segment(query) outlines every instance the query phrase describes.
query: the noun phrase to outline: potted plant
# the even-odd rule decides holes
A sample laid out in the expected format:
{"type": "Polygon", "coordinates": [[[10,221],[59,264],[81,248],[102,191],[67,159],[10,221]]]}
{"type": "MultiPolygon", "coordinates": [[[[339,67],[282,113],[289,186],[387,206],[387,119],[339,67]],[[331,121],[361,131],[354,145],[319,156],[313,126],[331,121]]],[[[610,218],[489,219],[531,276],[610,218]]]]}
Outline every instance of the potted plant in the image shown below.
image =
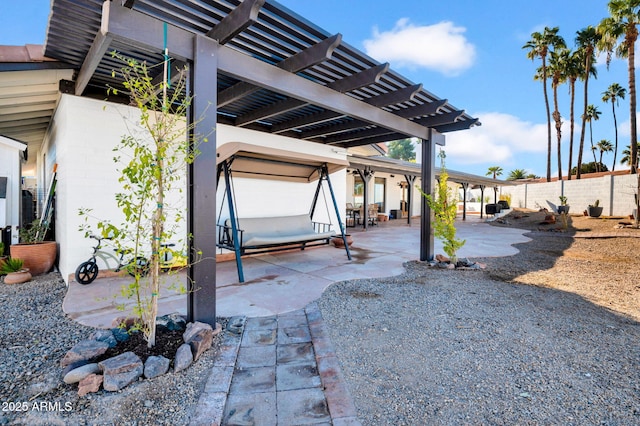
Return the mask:
{"type": "Polygon", "coordinates": [[[0,241],[0,267],[2,267],[2,265],[6,259],[8,257],[4,255],[5,247],[4,243],[0,241]]]}
{"type": "Polygon", "coordinates": [[[589,205],[587,210],[590,217],[594,217],[596,218],[601,216],[603,209],[604,208],[599,206],[599,200],[596,200],[594,204],[593,205],[589,205]]]}
{"type": "MultiPolygon", "coordinates": [[[[343,235],[336,235],[332,237],[332,241],[335,247],[338,248],[344,248],[344,242],[343,235]]],[[[353,240],[350,234],[344,234],[344,236],[346,240],[349,247],[351,247],[353,240]]]]}
{"type": "Polygon", "coordinates": [[[46,273],[50,271],[54,263],[57,252],[57,245],[55,241],[44,241],[44,236],[49,226],[41,224],[39,220],[34,220],[30,226],[26,227],[21,227],[19,234],[20,243],[11,245],[10,248],[10,254],[12,258],[18,258],[24,260],[24,267],[29,269],[30,273],[34,276],[46,273]]]}
{"type": "Polygon", "coordinates": [[[29,281],[32,277],[28,269],[25,269],[23,260],[18,258],[6,258],[0,267],[0,274],[6,275],[4,279],[5,284],[16,284],[23,283],[29,281]]]}
{"type": "Polygon", "coordinates": [[[560,214],[564,213],[568,215],[570,207],[567,203],[567,197],[565,196],[559,196],[560,204],[557,208],[557,212],[560,214]]]}

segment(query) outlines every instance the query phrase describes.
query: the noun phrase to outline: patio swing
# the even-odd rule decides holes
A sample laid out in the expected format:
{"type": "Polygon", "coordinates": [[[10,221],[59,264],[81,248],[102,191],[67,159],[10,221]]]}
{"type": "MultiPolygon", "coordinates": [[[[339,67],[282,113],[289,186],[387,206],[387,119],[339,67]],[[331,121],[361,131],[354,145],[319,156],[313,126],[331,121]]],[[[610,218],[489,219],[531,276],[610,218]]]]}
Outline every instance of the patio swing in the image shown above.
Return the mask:
{"type": "Polygon", "coordinates": [[[241,256],[245,255],[286,250],[298,248],[302,250],[308,247],[329,244],[331,237],[342,236],[347,257],[351,261],[351,256],[343,228],[337,203],[329,175],[348,166],[348,162],[344,160],[294,152],[284,150],[238,142],[233,142],[219,146],[217,153],[217,188],[223,175],[225,182],[225,191],[217,219],[217,247],[233,251],[235,256],[239,282],[245,282],[241,256]],[[238,212],[233,181],[233,176],[238,177],[308,183],[318,181],[309,214],[270,217],[252,217],[240,216],[238,212]],[[325,193],[325,183],[329,190],[338,223],[339,235],[332,223],[320,223],[313,220],[321,193],[323,195],[327,216],[331,222],[327,197],[325,193]],[[229,218],[221,222],[225,200],[228,206],[229,218]]]}

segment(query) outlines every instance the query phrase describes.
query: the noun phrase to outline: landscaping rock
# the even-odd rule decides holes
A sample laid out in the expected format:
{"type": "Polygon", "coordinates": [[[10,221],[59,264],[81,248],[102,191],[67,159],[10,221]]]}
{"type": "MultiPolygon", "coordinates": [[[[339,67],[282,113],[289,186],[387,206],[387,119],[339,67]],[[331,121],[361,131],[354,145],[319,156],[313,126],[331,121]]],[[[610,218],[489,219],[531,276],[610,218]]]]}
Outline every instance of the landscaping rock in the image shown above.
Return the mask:
{"type": "Polygon", "coordinates": [[[203,353],[211,347],[213,339],[213,328],[208,324],[200,322],[196,322],[187,324],[187,328],[183,336],[184,341],[191,346],[194,361],[198,359],[202,353],[203,353]]]}
{"type": "Polygon", "coordinates": [[[178,372],[187,368],[193,363],[193,356],[191,346],[186,343],[180,346],[176,352],[176,356],[174,362],[174,372],[178,372]]]}
{"type": "Polygon", "coordinates": [[[246,320],[246,317],[231,317],[228,322],[227,327],[227,331],[234,335],[241,335],[243,331],[246,320]]]}
{"type": "Polygon", "coordinates": [[[104,374],[104,381],[103,386],[106,391],[117,391],[125,387],[139,378],[143,373],[144,367],[140,358],[132,352],[127,352],[100,362],[99,365],[102,369],[104,374]]]}
{"type": "Polygon", "coordinates": [[[91,374],[95,374],[101,372],[101,370],[97,363],[90,363],[74,369],[70,371],[64,376],[63,380],[66,384],[70,384],[77,383],[81,381],[91,374]]]}
{"type": "Polygon", "coordinates": [[[164,374],[168,371],[170,365],[170,361],[168,358],[161,356],[149,356],[144,365],[144,376],[149,379],[157,377],[164,374]]]}
{"type": "Polygon", "coordinates": [[[98,392],[103,382],[104,376],[95,374],[90,374],[81,381],[80,381],[78,389],[78,396],[82,397],[86,395],[87,393],[91,393],[98,392]]]}
{"type": "Polygon", "coordinates": [[[117,328],[112,328],[111,331],[113,335],[117,342],[123,342],[128,340],[130,336],[130,334],[123,328],[115,327],[117,328]]]}
{"type": "Polygon", "coordinates": [[[186,330],[186,320],[178,313],[172,313],[167,315],[159,316],[156,319],[156,323],[157,327],[162,327],[170,331],[181,330],[186,330]]]}
{"type": "Polygon", "coordinates": [[[92,340],[83,340],[78,343],[70,350],[66,354],[61,361],[61,366],[65,367],[73,363],[80,361],[85,361],[93,359],[105,353],[109,347],[108,343],[92,340]]]}
{"type": "Polygon", "coordinates": [[[186,330],[183,334],[183,339],[185,343],[189,343],[195,336],[203,332],[209,332],[213,333],[213,328],[208,324],[195,321],[197,322],[187,324],[186,330]]]}
{"type": "Polygon", "coordinates": [[[100,329],[91,334],[90,339],[98,341],[106,342],[111,349],[117,345],[117,341],[113,334],[112,330],[108,330],[100,329]]]}

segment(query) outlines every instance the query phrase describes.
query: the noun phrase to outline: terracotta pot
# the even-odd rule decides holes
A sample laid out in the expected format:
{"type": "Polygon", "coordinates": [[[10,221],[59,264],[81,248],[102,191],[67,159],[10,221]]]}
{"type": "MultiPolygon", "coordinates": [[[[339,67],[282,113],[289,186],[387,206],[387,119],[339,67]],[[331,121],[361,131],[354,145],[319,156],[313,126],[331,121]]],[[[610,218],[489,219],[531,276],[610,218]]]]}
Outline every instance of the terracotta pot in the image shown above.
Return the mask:
{"type": "Polygon", "coordinates": [[[18,258],[24,260],[24,267],[29,269],[33,277],[50,271],[54,263],[57,252],[57,243],[54,241],[47,241],[45,242],[26,244],[15,244],[10,246],[11,258],[18,258]]]}
{"type": "Polygon", "coordinates": [[[12,272],[6,275],[4,279],[4,284],[18,284],[30,281],[32,276],[28,269],[24,269],[17,272],[12,272]]]}
{"type": "MultiPolygon", "coordinates": [[[[335,247],[342,248],[344,247],[344,242],[342,236],[335,236],[331,239],[335,247]]],[[[347,234],[346,237],[347,243],[349,247],[352,245],[353,241],[351,235],[347,234]]]]}

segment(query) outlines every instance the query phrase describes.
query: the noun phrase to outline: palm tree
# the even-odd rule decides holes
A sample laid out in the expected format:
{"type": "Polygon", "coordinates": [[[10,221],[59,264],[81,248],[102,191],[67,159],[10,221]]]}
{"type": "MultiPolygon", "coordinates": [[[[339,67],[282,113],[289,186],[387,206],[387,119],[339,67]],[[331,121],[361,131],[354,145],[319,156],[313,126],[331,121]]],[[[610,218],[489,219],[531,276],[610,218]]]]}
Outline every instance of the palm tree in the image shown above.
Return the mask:
{"type": "Polygon", "coordinates": [[[600,164],[602,164],[602,160],[604,152],[612,152],[613,150],[613,146],[610,141],[609,141],[605,139],[601,139],[596,145],[600,153],[600,158],[599,163],[596,163],[597,169],[597,171],[600,171],[600,164]]]}
{"type": "MultiPolygon", "coordinates": [[[[628,145],[622,152],[622,158],[620,159],[620,163],[624,165],[627,164],[627,165],[631,165],[631,158],[630,145],[628,145]]],[[[637,151],[640,152],[640,143],[637,143],[637,151]]]]}
{"type": "Polygon", "coordinates": [[[550,49],[554,48],[558,45],[564,45],[564,40],[557,34],[560,28],[556,27],[552,28],[546,27],[542,33],[538,32],[532,33],[531,38],[523,47],[523,49],[530,49],[527,53],[527,57],[532,60],[540,58],[542,62],[542,77],[544,98],[547,118],[547,134],[548,138],[547,161],[547,181],[551,181],[551,119],[548,96],[547,89],[547,70],[546,59],[550,49]]]}
{"type": "MultiPolygon", "coordinates": [[[[496,177],[502,175],[503,169],[499,166],[492,166],[488,168],[488,173],[487,171],[486,176],[492,175],[494,180],[498,178],[496,177]]],[[[494,203],[497,204],[497,191],[498,187],[494,185],[494,203]]]]}
{"type": "MultiPolygon", "coordinates": [[[[570,131],[569,150],[568,171],[572,170],[573,153],[574,131],[575,117],[574,113],[575,97],[575,81],[583,75],[582,70],[582,65],[584,61],[581,56],[580,51],[576,51],[569,54],[565,62],[564,71],[565,77],[569,83],[570,101],[570,131]]],[[[568,175],[568,179],[571,180],[571,174],[569,171],[568,175]]]]}
{"type": "Polygon", "coordinates": [[[566,81],[566,73],[565,75],[566,66],[570,53],[570,51],[564,47],[564,40],[562,40],[562,47],[559,43],[554,50],[550,53],[549,64],[549,69],[551,76],[552,83],[554,108],[553,117],[555,124],[557,139],[558,180],[562,180],[561,149],[561,131],[562,121],[558,106],[558,99],[557,92],[558,86],[566,81]]]}
{"type": "Polygon", "coordinates": [[[588,105],[584,119],[584,121],[589,122],[590,135],[590,139],[591,149],[593,153],[594,157],[594,162],[597,162],[596,156],[595,154],[596,148],[593,143],[592,126],[592,122],[599,120],[601,113],[596,106],[592,105],[588,105]]]}
{"type": "MultiPolygon", "coordinates": [[[[610,0],[608,6],[610,16],[602,20],[598,27],[598,31],[602,36],[600,48],[607,52],[607,66],[611,60],[611,56],[615,49],[616,56],[628,59],[628,68],[629,82],[628,86],[630,105],[630,121],[631,173],[637,173],[638,163],[638,155],[636,109],[635,64],[635,43],[638,37],[638,25],[640,25],[640,0],[610,0]]],[[[640,204],[640,196],[638,201],[640,204]]]]}
{"type": "Polygon", "coordinates": [[[582,117],[582,122],[579,151],[578,154],[577,175],[577,179],[581,178],[582,155],[584,148],[584,140],[587,117],[588,97],[588,87],[589,77],[592,73],[592,66],[595,61],[595,48],[601,37],[591,25],[577,32],[576,40],[577,48],[582,51],[582,56],[584,60],[583,74],[584,86],[584,109],[582,117]]]}
{"type": "Polygon", "coordinates": [[[602,101],[606,103],[607,102],[611,102],[614,121],[615,139],[615,146],[613,150],[614,156],[611,170],[615,172],[615,166],[617,157],[618,147],[618,140],[617,121],[615,107],[618,103],[619,99],[624,99],[626,94],[626,89],[621,86],[617,83],[612,83],[608,88],[603,94],[602,101]]]}
{"type": "Polygon", "coordinates": [[[526,170],[524,169],[515,169],[511,171],[510,171],[508,176],[506,180],[512,181],[514,180],[523,179],[527,178],[528,175],[526,170]]]}
{"type": "Polygon", "coordinates": [[[487,176],[492,175],[493,180],[498,178],[496,177],[502,175],[503,169],[499,166],[492,166],[488,168],[486,175],[487,176]]]}

